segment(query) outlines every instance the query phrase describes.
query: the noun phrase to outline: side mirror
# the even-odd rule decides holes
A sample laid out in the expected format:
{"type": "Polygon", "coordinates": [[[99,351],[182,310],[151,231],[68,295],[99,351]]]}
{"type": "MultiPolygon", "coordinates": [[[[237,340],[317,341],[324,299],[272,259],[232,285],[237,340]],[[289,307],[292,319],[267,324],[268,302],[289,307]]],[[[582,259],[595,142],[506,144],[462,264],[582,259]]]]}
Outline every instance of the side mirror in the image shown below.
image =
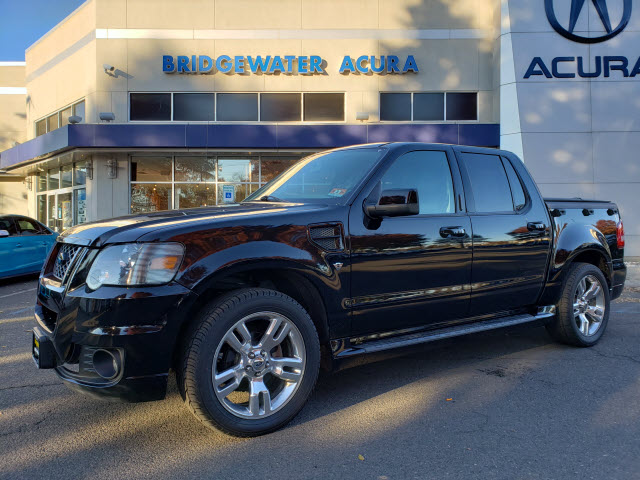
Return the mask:
{"type": "Polygon", "coordinates": [[[0,230],[0,238],[9,237],[10,235],[8,231],[6,230],[0,230]]]}
{"type": "Polygon", "coordinates": [[[419,209],[418,194],[416,190],[412,189],[396,189],[392,190],[386,190],[382,192],[376,205],[366,205],[366,213],[373,218],[405,216],[415,215],[419,214],[419,209]]]}

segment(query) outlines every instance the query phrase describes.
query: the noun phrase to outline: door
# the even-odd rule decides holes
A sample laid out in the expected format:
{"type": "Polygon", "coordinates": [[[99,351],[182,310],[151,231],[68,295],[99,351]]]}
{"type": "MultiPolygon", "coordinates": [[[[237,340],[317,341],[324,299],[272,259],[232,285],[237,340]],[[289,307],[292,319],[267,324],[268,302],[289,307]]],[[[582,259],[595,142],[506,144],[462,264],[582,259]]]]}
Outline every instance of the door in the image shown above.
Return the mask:
{"type": "Polygon", "coordinates": [[[470,234],[471,226],[468,216],[458,207],[464,204],[455,200],[462,194],[461,183],[458,170],[450,150],[445,148],[407,152],[392,161],[386,170],[373,179],[365,196],[389,189],[417,189],[420,213],[412,216],[384,218],[378,225],[366,225],[361,202],[356,201],[352,207],[349,222],[351,247],[352,329],[354,335],[396,330],[432,325],[444,324],[465,316],[468,308],[472,254],[470,234]]]}
{"type": "Polygon", "coordinates": [[[465,188],[466,198],[473,231],[473,263],[472,270],[470,316],[508,311],[535,304],[543,285],[550,245],[550,222],[539,201],[533,202],[532,198],[538,199],[537,192],[529,192],[521,178],[527,173],[522,166],[496,155],[467,152],[458,152],[465,188]],[[521,174],[516,173],[518,168],[522,169],[521,174]]]}
{"type": "Polygon", "coordinates": [[[30,272],[30,270],[25,265],[27,260],[27,256],[23,247],[23,242],[19,234],[13,217],[7,216],[0,218],[0,230],[4,230],[9,233],[9,237],[0,237],[0,277],[12,276],[30,272]]]}
{"type": "Polygon", "coordinates": [[[18,234],[22,244],[24,259],[24,266],[27,271],[31,272],[40,271],[50,249],[55,241],[55,236],[43,226],[34,220],[26,217],[15,217],[18,234]]]}

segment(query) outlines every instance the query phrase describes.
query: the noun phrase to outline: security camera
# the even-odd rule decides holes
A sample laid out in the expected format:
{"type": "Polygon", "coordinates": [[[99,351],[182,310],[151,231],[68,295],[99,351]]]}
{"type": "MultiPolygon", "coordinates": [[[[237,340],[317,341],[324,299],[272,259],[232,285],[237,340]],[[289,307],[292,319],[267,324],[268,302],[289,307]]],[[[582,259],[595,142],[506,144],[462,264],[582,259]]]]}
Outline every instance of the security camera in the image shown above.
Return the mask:
{"type": "Polygon", "coordinates": [[[115,67],[111,65],[107,64],[103,64],[103,66],[105,73],[113,72],[115,69],[115,67]]]}

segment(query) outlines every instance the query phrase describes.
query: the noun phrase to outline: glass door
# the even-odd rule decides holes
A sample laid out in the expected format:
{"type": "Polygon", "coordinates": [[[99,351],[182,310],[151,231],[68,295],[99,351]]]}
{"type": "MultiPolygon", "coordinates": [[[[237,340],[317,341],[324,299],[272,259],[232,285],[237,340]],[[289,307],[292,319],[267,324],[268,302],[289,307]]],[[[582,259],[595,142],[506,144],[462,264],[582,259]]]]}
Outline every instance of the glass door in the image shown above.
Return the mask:
{"type": "Polygon", "coordinates": [[[69,191],[48,195],[47,196],[47,226],[57,232],[60,233],[74,225],[74,219],[75,211],[73,203],[73,193],[70,189],[69,191]]]}

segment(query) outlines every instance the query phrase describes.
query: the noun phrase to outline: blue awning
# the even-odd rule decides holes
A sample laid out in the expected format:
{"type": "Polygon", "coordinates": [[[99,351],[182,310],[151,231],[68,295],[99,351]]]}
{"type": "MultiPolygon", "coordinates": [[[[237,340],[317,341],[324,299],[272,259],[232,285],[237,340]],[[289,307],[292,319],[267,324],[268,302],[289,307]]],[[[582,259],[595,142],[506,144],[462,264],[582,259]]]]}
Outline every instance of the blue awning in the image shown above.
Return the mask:
{"type": "Polygon", "coordinates": [[[0,153],[0,169],[14,168],[24,163],[45,158],[53,154],[77,148],[170,148],[247,149],[251,150],[266,149],[324,149],[366,143],[401,141],[411,141],[433,143],[445,143],[494,147],[499,147],[499,124],[389,124],[331,125],[213,124],[78,124],[65,126],[0,153]]]}

